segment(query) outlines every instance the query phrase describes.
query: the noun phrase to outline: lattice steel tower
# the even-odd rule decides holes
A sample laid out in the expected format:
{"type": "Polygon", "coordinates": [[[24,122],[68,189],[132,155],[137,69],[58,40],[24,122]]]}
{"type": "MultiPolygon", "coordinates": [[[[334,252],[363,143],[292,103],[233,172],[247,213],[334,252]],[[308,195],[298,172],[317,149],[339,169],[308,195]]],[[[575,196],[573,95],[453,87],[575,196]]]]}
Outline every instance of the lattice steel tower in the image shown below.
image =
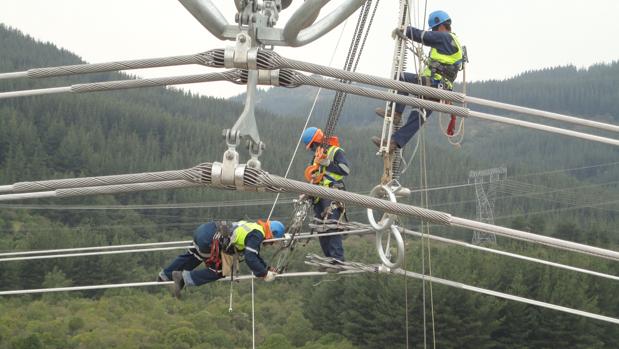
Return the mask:
{"type": "MultiPolygon", "coordinates": [[[[507,171],[505,167],[494,168],[469,172],[469,183],[473,182],[475,185],[475,190],[477,201],[477,206],[476,213],[478,221],[486,223],[494,224],[494,204],[496,196],[497,188],[505,178],[507,171]]],[[[472,243],[477,245],[482,244],[496,244],[496,238],[495,234],[477,231],[473,231],[472,243]]]]}

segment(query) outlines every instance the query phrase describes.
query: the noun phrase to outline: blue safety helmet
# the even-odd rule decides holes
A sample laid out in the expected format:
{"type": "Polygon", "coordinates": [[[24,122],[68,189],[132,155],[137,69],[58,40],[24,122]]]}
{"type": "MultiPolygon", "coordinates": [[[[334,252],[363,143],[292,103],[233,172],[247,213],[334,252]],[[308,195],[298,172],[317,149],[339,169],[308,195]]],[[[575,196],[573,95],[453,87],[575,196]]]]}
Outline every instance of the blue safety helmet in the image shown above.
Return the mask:
{"type": "Polygon", "coordinates": [[[450,16],[444,11],[440,10],[430,13],[428,19],[428,24],[429,28],[433,28],[450,20],[450,16]]]}
{"type": "Polygon", "coordinates": [[[302,138],[303,143],[307,146],[311,143],[315,135],[318,130],[318,128],[314,127],[309,127],[303,131],[302,138]]]}
{"type": "Polygon", "coordinates": [[[285,228],[284,224],[279,221],[275,220],[271,221],[270,222],[270,229],[272,234],[274,238],[281,238],[283,237],[285,232],[285,228]]]}

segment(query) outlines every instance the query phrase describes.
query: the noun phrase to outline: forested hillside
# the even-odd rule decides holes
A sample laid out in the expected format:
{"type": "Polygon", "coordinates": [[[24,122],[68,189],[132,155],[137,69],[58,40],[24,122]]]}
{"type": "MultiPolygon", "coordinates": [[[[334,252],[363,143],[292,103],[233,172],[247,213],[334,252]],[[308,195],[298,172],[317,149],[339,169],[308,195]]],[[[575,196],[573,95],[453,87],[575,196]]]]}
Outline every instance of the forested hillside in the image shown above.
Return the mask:
{"type": "MultiPolygon", "coordinates": [[[[404,348],[407,313],[412,347],[423,348],[424,313],[430,338],[433,315],[438,348],[615,348],[619,337],[617,326],[433,284],[433,311],[423,308],[422,283],[397,277],[373,275],[279,280],[271,284],[256,283],[256,336],[260,348],[404,348]]],[[[21,181],[187,168],[202,162],[220,161],[225,146],[220,130],[231,127],[242,109],[241,99],[226,100],[193,95],[173,89],[154,88],[130,91],[36,97],[0,101],[0,185],[21,181]]],[[[529,186],[522,190],[503,190],[497,199],[495,216],[500,224],[617,250],[619,152],[611,147],[535,132],[473,122],[467,123],[467,135],[460,149],[450,147],[437,130],[435,116],[426,132],[428,184],[435,187],[466,183],[469,170],[506,165],[511,177],[529,186]]],[[[233,312],[228,312],[230,284],[222,283],[191,290],[178,302],[163,287],[8,297],[0,298],[0,348],[245,348],[251,345],[251,308],[249,283],[234,283],[233,312]]],[[[197,224],[213,218],[262,218],[271,205],[210,208],[130,210],[91,209],[129,204],[206,203],[236,200],[273,199],[271,194],[241,193],[203,189],[59,200],[35,200],[0,205],[0,251],[19,251],[188,239],[197,224]],[[69,203],[79,209],[64,209],[69,203]]],[[[435,276],[611,316],[619,316],[618,283],[442,244],[432,243],[432,272],[435,276]]],[[[526,73],[511,80],[473,83],[468,87],[472,95],[619,123],[617,104],[618,63],[579,70],[567,67],[526,73]]],[[[177,251],[0,263],[0,290],[150,281],[177,251]]],[[[316,90],[308,88],[261,91],[257,123],[267,148],[261,159],[267,172],[284,174],[316,90]]],[[[378,181],[382,164],[368,140],[380,127],[372,111],[381,102],[349,97],[338,133],[354,170],[346,183],[350,191],[368,192],[378,181]]],[[[49,44],[37,42],[17,31],[0,26],[0,73],[80,62],[80,57],[49,44]]],[[[618,264],[499,238],[501,249],[619,275],[618,264]]],[[[469,218],[475,217],[475,196],[471,186],[430,192],[429,207],[469,218]]],[[[129,78],[124,74],[96,74],[83,77],[0,81],[0,91],[64,85],[79,82],[129,78]]],[[[377,263],[372,237],[349,237],[344,241],[348,260],[377,263]]],[[[408,239],[406,269],[421,272],[421,248],[418,239],[408,239]]],[[[403,184],[418,189],[420,170],[418,156],[402,178],[403,184]]],[[[321,126],[333,95],[324,93],[313,124],[321,126]]],[[[432,233],[469,241],[470,232],[432,227],[432,233]]],[[[302,148],[293,165],[293,178],[300,178],[309,156],[302,148]]],[[[287,205],[279,205],[274,216],[285,221],[291,212],[287,205]]],[[[350,206],[350,219],[364,221],[364,210],[350,206]]],[[[290,270],[309,270],[299,253],[290,270]]],[[[302,249],[314,253],[320,249],[315,241],[302,249]]],[[[402,222],[415,230],[419,222],[409,219],[402,222]]],[[[419,203],[418,193],[406,202],[419,203]]],[[[265,246],[265,260],[274,252],[265,246]]]]}

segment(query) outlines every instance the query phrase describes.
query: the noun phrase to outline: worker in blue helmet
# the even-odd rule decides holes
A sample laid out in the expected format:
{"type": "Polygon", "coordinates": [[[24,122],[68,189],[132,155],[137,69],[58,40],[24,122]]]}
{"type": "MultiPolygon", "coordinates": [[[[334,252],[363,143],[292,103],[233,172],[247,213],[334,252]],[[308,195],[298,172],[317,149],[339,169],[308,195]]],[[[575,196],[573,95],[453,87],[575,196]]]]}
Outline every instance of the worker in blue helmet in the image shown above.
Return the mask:
{"type": "MultiPolygon", "coordinates": [[[[430,31],[422,30],[414,27],[398,28],[394,29],[392,36],[405,37],[414,41],[430,47],[430,53],[427,59],[427,66],[420,75],[405,72],[400,75],[399,80],[411,83],[449,90],[453,90],[453,84],[457,77],[458,73],[462,68],[464,53],[458,38],[451,28],[452,21],[449,15],[444,11],[439,10],[431,13],[428,18],[428,26],[430,31]]],[[[392,135],[392,139],[389,149],[390,153],[406,145],[433,111],[425,110],[425,118],[420,117],[420,110],[413,109],[404,125],[392,135]]],[[[402,113],[405,108],[405,104],[396,104],[394,112],[394,123],[400,123],[402,113]]],[[[386,112],[383,108],[377,108],[375,113],[383,118],[386,112]]],[[[381,142],[380,138],[372,136],[372,142],[379,147],[381,142]]],[[[403,95],[409,95],[405,92],[397,92],[403,95]]]]}
{"type": "Polygon", "coordinates": [[[200,225],[193,233],[193,247],[188,249],[186,253],[178,256],[165,268],[158,274],[158,281],[174,281],[174,296],[180,298],[182,289],[186,286],[199,286],[229,276],[233,277],[236,266],[236,259],[232,257],[238,254],[242,254],[246,263],[254,275],[268,282],[275,280],[276,273],[268,268],[266,263],[259,254],[261,245],[265,239],[280,238],[284,236],[285,227],[280,221],[262,221],[252,222],[243,220],[238,222],[214,221],[200,225]],[[195,270],[203,262],[206,268],[195,270]]]}
{"type": "MultiPolygon", "coordinates": [[[[302,140],[307,150],[311,151],[314,155],[310,164],[305,171],[305,177],[308,182],[330,188],[345,190],[343,179],[351,172],[344,151],[340,146],[338,138],[334,136],[327,139],[320,128],[310,127],[305,130],[302,135],[302,140]]],[[[325,198],[310,198],[313,200],[314,218],[315,223],[323,228],[317,228],[319,234],[339,231],[332,227],[338,224],[341,219],[345,219],[345,210],[343,204],[325,198]]],[[[341,234],[318,238],[325,257],[333,258],[334,264],[344,260],[344,252],[341,234]]]]}

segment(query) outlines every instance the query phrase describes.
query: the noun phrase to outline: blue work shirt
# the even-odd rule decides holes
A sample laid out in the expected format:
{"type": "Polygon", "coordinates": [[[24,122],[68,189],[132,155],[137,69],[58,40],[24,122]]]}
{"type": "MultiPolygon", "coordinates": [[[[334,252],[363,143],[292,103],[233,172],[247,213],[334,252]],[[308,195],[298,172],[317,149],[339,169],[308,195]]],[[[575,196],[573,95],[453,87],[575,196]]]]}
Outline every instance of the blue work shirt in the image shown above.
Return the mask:
{"type": "Polygon", "coordinates": [[[406,36],[414,41],[436,49],[440,53],[446,55],[451,55],[457,52],[458,48],[454,41],[450,32],[430,31],[426,31],[408,26],[406,32],[406,36]]]}
{"type": "Polygon", "coordinates": [[[263,235],[260,231],[256,230],[252,230],[245,238],[245,249],[242,251],[244,256],[245,261],[248,266],[252,271],[255,276],[260,277],[265,277],[268,271],[267,265],[264,261],[259,254],[261,245],[264,239],[263,235]]]}

